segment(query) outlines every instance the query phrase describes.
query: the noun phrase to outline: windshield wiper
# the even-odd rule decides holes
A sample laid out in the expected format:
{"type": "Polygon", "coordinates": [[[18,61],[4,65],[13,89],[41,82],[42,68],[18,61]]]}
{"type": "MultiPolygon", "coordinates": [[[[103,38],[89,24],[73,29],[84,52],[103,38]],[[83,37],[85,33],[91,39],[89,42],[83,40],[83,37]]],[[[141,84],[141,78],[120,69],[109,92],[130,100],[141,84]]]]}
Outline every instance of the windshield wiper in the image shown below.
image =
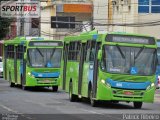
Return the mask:
{"type": "Polygon", "coordinates": [[[123,59],[125,59],[125,56],[122,51],[118,44],[116,44],[116,46],[118,49],[118,50],[120,53],[123,59]]]}
{"type": "Polygon", "coordinates": [[[54,48],[51,54],[50,59],[51,59],[54,54],[55,50],[54,48]]]}
{"type": "Polygon", "coordinates": [[[40,48],[36,48],[36,49],[42,57],[44,57],[40,50],[38,49],[40,48]]]}
{"type": "Polygon", "coordinates": [[[137,59],[144,49],[146,47],[143,46],[139,51],[135,57],[135,59],[137,59]]]}

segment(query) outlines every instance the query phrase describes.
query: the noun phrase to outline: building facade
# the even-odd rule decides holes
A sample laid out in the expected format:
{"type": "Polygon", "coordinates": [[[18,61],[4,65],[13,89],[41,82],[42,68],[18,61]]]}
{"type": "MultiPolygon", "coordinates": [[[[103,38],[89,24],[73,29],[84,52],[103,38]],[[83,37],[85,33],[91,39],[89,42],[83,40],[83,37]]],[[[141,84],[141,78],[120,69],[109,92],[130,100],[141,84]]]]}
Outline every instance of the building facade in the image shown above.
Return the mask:
{"type": "MultiPolygon", "coordinates": [[[[25,17],[27,18],[21,17],[17,17],[17,36],[39,36],[40,34],[40,18],[38,17],[34,18],[36,17],[31,18],[33,17],[25,17]]],[[[41,2],[38,0],[18,0],[18,2],[28,2],[26,3],[35,2],[33,1],[41,2]]]]}
{"type": "Polygon", "coordinates": [[[53,1],[49,0],[45,2],[41,2],[41,8],[42,6],[41,14],[41,18],[40,20],[41,24],[40,28],[41,34],[41,36],[46,37],[49,39],[63,39],[64,37],[64,36],[78,33],[82,31],[89,30],[90,26],[91,28],[91,24],[93,21],[93,7],[92,9],[93,4],[91,0],[85,0],[87,1],[79,0],[55,0],[53,1]]]}
{"type": "Polygon", "coordinates": [[[153,36],[157,38],[160,38],[160,33],[159,35],[160,27],[160,0],[112,0],[112,4],[109,6],[112,6],[112,26],[110,26],[110,31],[129,32],[131,33],[146,34],[153,36]]]}

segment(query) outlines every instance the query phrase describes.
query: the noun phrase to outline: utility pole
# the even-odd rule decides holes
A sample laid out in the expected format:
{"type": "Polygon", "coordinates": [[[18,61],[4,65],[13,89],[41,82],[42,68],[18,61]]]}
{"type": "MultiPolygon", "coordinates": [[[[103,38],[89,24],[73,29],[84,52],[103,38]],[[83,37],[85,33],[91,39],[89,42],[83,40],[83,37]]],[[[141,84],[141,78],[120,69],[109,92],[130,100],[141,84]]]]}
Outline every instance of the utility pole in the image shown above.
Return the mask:
{"type": "MultiPolygon", "coordinates": [[[[22,13],[22,11],[21,11],[20,24],[20,36],[24,36],[24,18],[22,17],[24,17],[22,13]]],[[[25,0],[20,0],[22,2],[25,0]]]]}
{"type": "Polygon", "coordinates": [[[112,4],[112,0],[107,0],[108,2],[108,28],[107,26],[109,32],[110,25],[112,27],[114,27],[109,24],[112,24],[113,20],[112,22],[113,18],[113,12],[112,8],[113,10],[112,4]]]}
{"type": "Polygon", "coordinates": [[[94,25],[93,24],[94,20],[93,16],[94,18],[94,4],[93,0],[92,1],[92,7],[91,20],[91,30],[94,30],[94,25]]]}

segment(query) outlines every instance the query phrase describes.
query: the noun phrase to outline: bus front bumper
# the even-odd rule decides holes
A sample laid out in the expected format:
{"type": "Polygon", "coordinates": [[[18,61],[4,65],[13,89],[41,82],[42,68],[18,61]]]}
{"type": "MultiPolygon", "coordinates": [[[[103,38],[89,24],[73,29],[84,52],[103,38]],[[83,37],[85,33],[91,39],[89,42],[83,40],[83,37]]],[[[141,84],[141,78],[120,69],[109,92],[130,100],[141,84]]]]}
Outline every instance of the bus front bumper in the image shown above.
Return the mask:
{"type": "Polygon", "coordinates": [[[59,84],[58,78],[31,78],[27,80],[26,81],[26,85],[24,86],[40,86],[49,87],[54,86],[58,86],[59,84]]]}
{"type": "Polygon", "coordinates": [[[150,88],[151,89],[145,90],[128,90],[124,89],[112,88],[107,86],[103,84],[99,84],[97,91],[97,95],[96,99],[99,100],[114,101],[119,101],[134,102],[134,101],[141,102],[145,102],[152,103],[154,100],[155,86],[150,88]]]}

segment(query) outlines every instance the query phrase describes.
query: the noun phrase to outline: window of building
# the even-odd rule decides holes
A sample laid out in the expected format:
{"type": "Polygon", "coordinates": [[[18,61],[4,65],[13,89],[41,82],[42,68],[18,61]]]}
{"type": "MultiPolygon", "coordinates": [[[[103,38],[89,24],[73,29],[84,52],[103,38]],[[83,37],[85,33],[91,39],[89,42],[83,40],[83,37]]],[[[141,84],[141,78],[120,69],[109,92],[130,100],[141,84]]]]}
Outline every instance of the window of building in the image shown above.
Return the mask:
{"type": "Polygon", "coordinates": [[[138,13],[160,13],[160,0],[138,0],[138,13]]]}

